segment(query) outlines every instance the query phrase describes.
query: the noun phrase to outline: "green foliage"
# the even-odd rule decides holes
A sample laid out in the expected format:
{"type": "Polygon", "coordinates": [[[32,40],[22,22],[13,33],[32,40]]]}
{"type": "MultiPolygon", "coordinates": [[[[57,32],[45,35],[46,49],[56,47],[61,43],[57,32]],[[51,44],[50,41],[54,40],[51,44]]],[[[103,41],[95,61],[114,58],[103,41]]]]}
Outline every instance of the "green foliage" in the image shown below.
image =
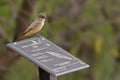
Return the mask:
{"type": "Polygon", "coordinates": [[[21,59],[16,62],[18,63],[14,63],[12,66],[14,67],[11,67],[8,75],[6,75],[6,79],[4,80],[31,80],[35,79],[38,74],[37,73],[37,67],[29,61],[23,58],[21,58],[21,59]]]}
{"type": "MultiPolygon", "coordinates": [[[[110,15],[110,18],[106,19],[101,10],[101,6],[100,0],[85,0],[84,7],[78,8],[78,14],[76,19],[75,15],[77,14],[72,14],[74,10],[70,6],[70,11],[66,12],[62,12],[68,14],[64,16],[61,16],[57,19],[55,19],[51,16],[54,16],[55,12],[59,12],[59,9],[64,5],[66,6],[71,1],[71,6],[73,6],[72,1],[74,1],[75,0],[38,0],[38,1],[34,9],[33,13],[31,17],[30,22],[31,23],[33,19],[39,12],[43,11],[49,16],[53,18],[53,21],[51,22],[46,21],[45,26],[40,33],[42,35],[46,37],[56,44],[60,44],[64,43],[65,46],[65,44],[69,44],[71,45],[67,46],[68,51],[77,57],[88,63],[91,67],[88,69],[77,72],[62,76],[59,77],[60,80],[67,80],[65,79],[74,80],[119,80],[120,78],[119,73],[120,75],[120,68],[119,61],[117,61],[116,57],[120,57],[118,49],[119,49],[119,44],[117,43],[117,39],[120,34],[120,33],[117,34],[114,30],[114,26],[111,24],[115,21],[118,26],[119,32],[120,30],[120,24],[117,24],[120,20],[120,10],[119,12],[120,6],[120,0],[102,0],[105,5],[105,9],[108,16],[109,17],[110,15]],[[79,11],[80,8],[80,13],[79,11]]],[[[6,34],[8,38],[12,41],[13,38],[15,33],[16,23],[15,19],[20,8],[21,4],[23,0],[15,0],[11,3],[7,0],[0,0],[0,27],[6,34]]],[[[21,59],[15,62],[10,68],[10,69],[9,73],[5,76],[5,80],[33,80],[37,78],[38,76],[37,72],[37,68],[32,64],[30,62],[23,58],[21,58],[21,59]]],[[[5,45],[3,44],[3,40],[0,36],[0,51],[2,51],[5,49],[5,45]]]]}

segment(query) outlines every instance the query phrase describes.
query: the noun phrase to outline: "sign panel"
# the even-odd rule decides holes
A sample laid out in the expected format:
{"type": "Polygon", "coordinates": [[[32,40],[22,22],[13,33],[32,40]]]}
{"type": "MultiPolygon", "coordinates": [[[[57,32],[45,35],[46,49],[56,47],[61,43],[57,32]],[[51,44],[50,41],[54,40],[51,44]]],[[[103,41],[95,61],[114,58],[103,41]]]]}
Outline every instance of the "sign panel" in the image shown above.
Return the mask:
{"type": "Polygon", "coordinates": [[[80,60],[69,53],[63,49],[59,47],[53,43],[41,36],[36,36],[38,37],[35,37],[19,41],[7,44],[8,47],[15,51],[19,54],[26,58],[32,62],[37,65],[44,70],[51,74],[55,76],[58,76],[73,72],[81,69],[89,67],[89,65],[80,60]]]}

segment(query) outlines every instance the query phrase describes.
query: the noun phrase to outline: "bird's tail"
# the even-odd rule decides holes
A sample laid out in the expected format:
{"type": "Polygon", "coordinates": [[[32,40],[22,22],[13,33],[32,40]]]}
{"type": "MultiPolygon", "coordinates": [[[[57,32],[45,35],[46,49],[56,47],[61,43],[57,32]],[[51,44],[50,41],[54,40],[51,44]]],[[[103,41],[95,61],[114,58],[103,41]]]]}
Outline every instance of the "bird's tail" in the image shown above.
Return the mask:
{"type": "Polygon", "coordinates": [[[18,41],[24,39],[25,37],[26,36],[22,35],[20,36],[16,39],[13,41],[18,41]]]}

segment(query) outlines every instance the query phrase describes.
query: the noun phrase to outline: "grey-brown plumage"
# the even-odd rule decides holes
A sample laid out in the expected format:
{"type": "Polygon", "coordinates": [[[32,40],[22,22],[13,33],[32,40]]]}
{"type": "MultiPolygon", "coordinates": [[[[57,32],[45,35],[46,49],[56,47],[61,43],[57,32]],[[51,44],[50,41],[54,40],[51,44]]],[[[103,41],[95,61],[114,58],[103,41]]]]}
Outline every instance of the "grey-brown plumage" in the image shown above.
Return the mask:
{"type": "Polygon", "coordinates": [[[32,23],[24,32],[18,39],[15,40],[17,41],[23,39],[25,37],[33,35],[37,33],[41,30],[44,25],[44,23],[46,19],[46,15],[43,13],[39,13],[39,14],[32,23]]]}

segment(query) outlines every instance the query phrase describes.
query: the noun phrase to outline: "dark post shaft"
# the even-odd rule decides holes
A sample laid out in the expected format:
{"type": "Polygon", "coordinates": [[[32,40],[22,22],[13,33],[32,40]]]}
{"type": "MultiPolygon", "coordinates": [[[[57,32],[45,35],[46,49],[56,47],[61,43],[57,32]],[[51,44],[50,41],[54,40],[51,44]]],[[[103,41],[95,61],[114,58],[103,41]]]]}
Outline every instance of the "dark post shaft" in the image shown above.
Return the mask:
{"type": "Polygon", "coordinates": [[[50,74],[42,69],[40,67],[39,69],[39,80],[50,80],[50,74]]]}

